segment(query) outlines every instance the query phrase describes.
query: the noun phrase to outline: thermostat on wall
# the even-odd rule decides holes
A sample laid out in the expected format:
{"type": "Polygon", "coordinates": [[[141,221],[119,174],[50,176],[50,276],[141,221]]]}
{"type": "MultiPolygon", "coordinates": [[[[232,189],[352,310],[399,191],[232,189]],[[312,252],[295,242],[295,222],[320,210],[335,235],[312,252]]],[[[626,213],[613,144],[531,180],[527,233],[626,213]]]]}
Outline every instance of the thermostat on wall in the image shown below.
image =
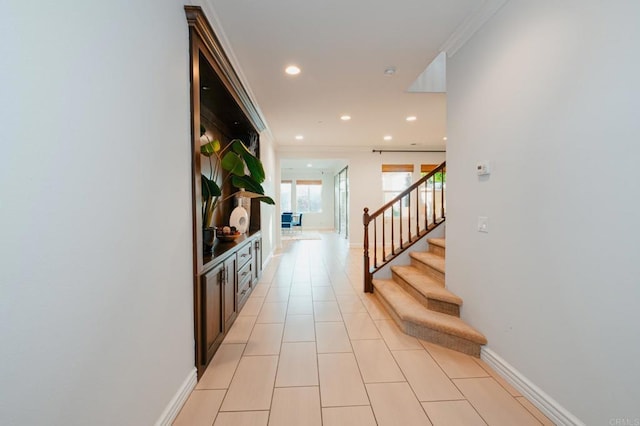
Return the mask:
{"type": "Polygon", "coordinates": [[[481,176],[490,174],[491,170],[490,169],[490,165],[489,161],[482,161],[477,163],[476,167],[477,175],[481,176]]]}

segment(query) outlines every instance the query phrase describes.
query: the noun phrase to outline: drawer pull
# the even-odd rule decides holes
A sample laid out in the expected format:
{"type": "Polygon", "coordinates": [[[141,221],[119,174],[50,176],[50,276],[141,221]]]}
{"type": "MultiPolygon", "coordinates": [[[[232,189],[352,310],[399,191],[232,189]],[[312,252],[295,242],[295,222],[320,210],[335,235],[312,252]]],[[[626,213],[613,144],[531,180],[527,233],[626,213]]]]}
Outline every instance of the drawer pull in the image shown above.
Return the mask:
{"type": "Polygon", "coordinates": [[[247,289],[246,289],[242,291],[241,294],[242,295],[244,295],[247,291],[247,289]]]}

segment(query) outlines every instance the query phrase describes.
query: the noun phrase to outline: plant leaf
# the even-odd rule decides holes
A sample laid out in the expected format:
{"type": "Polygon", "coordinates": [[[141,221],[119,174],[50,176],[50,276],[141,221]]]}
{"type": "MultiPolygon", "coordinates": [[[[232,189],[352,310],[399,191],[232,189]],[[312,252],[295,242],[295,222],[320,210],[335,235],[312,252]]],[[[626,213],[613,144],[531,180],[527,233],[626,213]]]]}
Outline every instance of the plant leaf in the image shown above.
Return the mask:
{"type": "Polygon", "coordinates": [[[207,157],[209,157],[220,150],[220,144],[219,140],[215,140],[207,143],[201,146],[200,149],[201,154],[207,157]]]}
{"type": "Polygon", "coordinates": [[[263,194],[251,192],[252,191],[242,190],[244,191],[239,191],[233,194],[234,196],[242,198],[255,198],[264,197],[264,195],[263,194]]]}
{"type": "Polygon", "coordinates": [[[251,175],[255,180],[256,182],[260,183],[264,182],[266,177],[264,169],[262,164],[260,160],[256,157],[249,153],[245,154],[242,154],[248,169],[251,175]]]}
{"type": "Polygon", "coordinates": [[[202,186],[202,196],[205,200],[210,198],[215,197],[221,196],[221,190],[215,181],[210,179],[203,174],[201,178],[202,186]]]}
{"type": "Polygon", "coordinates": [[[244,176],[244,163],[240,157],[234,152],[227,152],[224,156],[221,163],[223,169],[226,170],[232,174],[238,176],[244,176]]]}
{"type": "Polygon", "coordinates": [[[246,191],[239,191],[232,195],[238,197],[256,199],[259,201],[264,202],[268,204],[275,205],[275,201],[270,197],[262,194],[249,191],[244,190],[246,191]]]}
{"type": "Polygon", "coordinates": [[[267,204],[274,205],[275,205],[275,201],[270,197],[266,196],[260,196],[262,197],[258,197],[254,198],[256,199],[267,204]]]}
{"type": "Polygon", "coordinates": [[[264,196],[264,190],[260,184],[255,181],[252,177],[248,175],[242,176],[232,176],[232,183],[235,187],[240,188],[244,188],[251,192],[259,194],[264,196]]]}
{"type": "Polygon", "coordinates": [[[249,151],[241,140],[237,139],[233,141],[232,148],[233,151],[242,157],[248,168],[250,173],[254,180],[258,183],[264,182],[266,175],[262,164],[259,158],[255,156],[249,151]]]}

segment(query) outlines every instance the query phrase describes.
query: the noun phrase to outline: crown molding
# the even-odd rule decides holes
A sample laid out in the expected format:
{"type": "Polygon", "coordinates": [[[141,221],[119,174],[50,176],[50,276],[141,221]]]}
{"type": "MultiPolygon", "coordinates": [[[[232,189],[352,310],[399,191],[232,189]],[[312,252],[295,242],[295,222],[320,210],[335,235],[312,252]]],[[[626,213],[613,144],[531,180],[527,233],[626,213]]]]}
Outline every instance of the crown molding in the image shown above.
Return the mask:
{"type": "Polygon", "coordinates": [[[279,145],[276,147],[276,151],[281,154],[284,153],[297,153],[320,152],[370,152],[374,148],[370,146],[337,146],[315,145],[293,146],[295,145],[279,145]]]}
{"type": "Polygon", "coordinates": [[[327,153],[352,153],[356,152],[361,153],[370,153],[381,154],[387,152],[409,152],[422,153],[429,152],[446,153],[446,146],[436,146],[404,147],[382,146],[337,146],[315,145],[278,145],[275,150],[280,154],[293,153],[314,153],[318,152],[327,153]]]}
{"type": "Polygon", "coordinates": [[[480,8],[473,14],[468,17],[451,35],[443,44],[440,48],[440,52],[446,52],[448,57],[453,57],[457,52],[461,48],[471,39],[473,35],[489,21],[509,0],[486,0],[480,8]]]}
{"type": "Polygon", "coordinates": [[[199,7],[208,21],[217,42],[223,52],[228,63],[233,71],[233,77],[239,82],[243,89],[245,98],[250,102],[252,107],[255,121],[257,121],[258,132],[265,132],[274,140],[271,130],[258,103],[256,102],[256,98],[237,58],[229,40],[225,33],[224,28],[215,10],[208,0],[204,0],[191,2],[197,5],[194,7],[184,6],[187,10],[199,7]]]}

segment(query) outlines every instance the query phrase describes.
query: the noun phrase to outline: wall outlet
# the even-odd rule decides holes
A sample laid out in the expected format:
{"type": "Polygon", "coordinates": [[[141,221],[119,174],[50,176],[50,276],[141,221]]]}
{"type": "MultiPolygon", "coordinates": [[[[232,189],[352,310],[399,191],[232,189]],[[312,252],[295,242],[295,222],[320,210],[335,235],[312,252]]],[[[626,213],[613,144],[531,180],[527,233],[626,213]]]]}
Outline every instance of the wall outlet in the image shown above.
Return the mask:
{"type": "Polygon", "coordinates": [[[476,169],[478,177],[479,176],[487,175],[491,173],[491,166],[489,160],[484,160],[486,161],[481,161],[476,164],[476,169]]]}
{"type": "Polygon", "coordinates": [[[481,216],[479,217],[478,218],[478,232],[488,233],[489,232],[489,228],[488,217],[481,216]]]}

